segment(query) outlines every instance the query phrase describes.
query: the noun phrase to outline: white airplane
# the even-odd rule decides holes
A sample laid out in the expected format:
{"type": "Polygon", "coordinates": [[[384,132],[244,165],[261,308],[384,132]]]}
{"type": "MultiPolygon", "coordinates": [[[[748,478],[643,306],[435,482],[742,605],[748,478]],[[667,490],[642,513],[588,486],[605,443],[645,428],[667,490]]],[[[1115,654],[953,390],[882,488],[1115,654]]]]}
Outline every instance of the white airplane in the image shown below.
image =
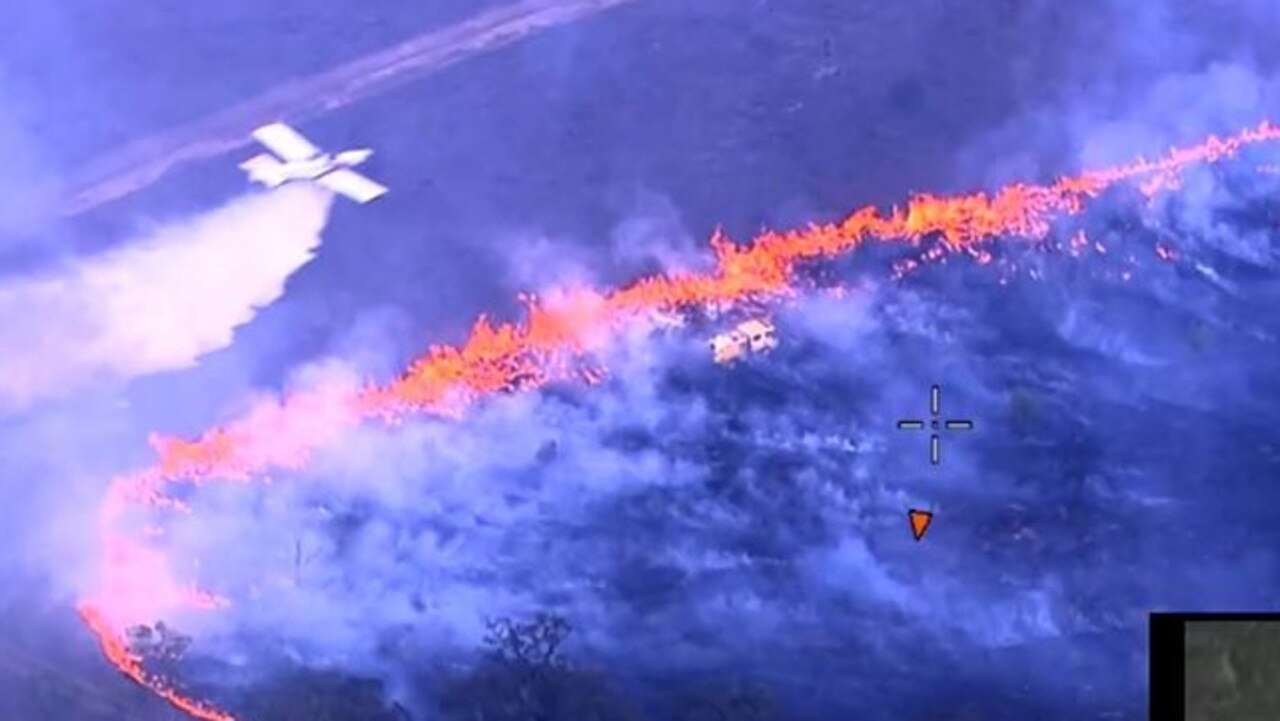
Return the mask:
{"type": "Polygon", "coordinates": [[[283,123],[274,123],[255,129],[251,136],[275,154],[260,154],[240,164],[251,180],[272,188],[291,181],[313,181],[335,192],[363,204],[382,196],[389,189],[351,169],[367,160],[373,154],[371,149],[346,150],[333,155],[323,152],[293,128],[283,123]]]}

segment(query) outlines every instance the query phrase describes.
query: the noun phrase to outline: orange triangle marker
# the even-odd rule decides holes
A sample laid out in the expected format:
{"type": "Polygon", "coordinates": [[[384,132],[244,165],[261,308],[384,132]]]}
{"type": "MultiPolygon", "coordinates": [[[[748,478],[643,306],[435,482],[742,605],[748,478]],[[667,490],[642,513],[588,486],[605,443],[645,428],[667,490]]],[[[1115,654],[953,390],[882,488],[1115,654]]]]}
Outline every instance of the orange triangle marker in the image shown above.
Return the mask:
{"type": "Polygon", "coordinates": [[[927,511],[914,509],[910,509],[907,514],[913,536],[916,541],[922,540],[932,521],[934,513],[927,511]]]}

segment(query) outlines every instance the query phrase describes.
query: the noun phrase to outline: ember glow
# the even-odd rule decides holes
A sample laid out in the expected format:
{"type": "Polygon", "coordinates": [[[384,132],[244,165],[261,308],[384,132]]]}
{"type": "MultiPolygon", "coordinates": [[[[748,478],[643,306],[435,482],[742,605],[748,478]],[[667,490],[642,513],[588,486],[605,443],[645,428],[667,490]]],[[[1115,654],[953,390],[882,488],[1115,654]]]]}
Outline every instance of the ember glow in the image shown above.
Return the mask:
{"type": "MultiPolygon", "coordinates": [[[[1133,183],[1148,196],[1178,188],[1181,170],[1230,157],[1249,145],[1280,140],[1280,126],[1266,122],[1225,138],[1211,137],[1196,145],[1171,150],[1165,157],[1064,177],[1049,185],[1013,184],[993,193],[946,197],[921,194],[885,214],[873,207],[862,207],[840,221],[786,232],[765,232],[742,246],[717,232],[709,242],[716,263],[709,272],[654,275],[612,291],[572,289],[539,298],[527,297],[523,321],[500,323],[480,317],[462,345],[434,345],[391,384],[318,388],[257,408],[245,416],[192,440],[152,436],[156,459],[150,468],[112,481],[101,508],[102,564],[99,591],[81,602],[80,615],[98,639],[104,654],[122,673],[194,717],[208,721],[230,721],[227,713],[183,695],[166,681],[146,671],[125,640],[124,629],[180,608],[216,609],[231,602],[179,580],[169,560],[151,544],[154,534],[125,531],[126,517],[135,508],[182,515],[191,511],[171,490],[213,482],[251,482],[267,471],[301,469],[315,450],[341,442],[344,432],[370,419],[393,424],[417,413],[453,417],[493,394],[539,387],[553,380],[597,381],[602,370],[591,362],[592,355],[623,328],[649,325],[656,315],[692,309],[724,309],[744,302],[782,298],[798,292],[797,267],[804,262],[842,257],[866,243],[900,243],[917,247],[928,236],[943,242],[897,268],[900,273],[959,252],[985,264],[992,256],[983,246],[1000,237],[1044,238],[1054,219],[1081,212],[1089,200],[1119,183],[1133,183]]],[[[1079,234],[1070,247],[1083,250],[1091,242],[1079,234]]],[[[1161,246],[1161,258],[1174,251],[1161,246]]]]}

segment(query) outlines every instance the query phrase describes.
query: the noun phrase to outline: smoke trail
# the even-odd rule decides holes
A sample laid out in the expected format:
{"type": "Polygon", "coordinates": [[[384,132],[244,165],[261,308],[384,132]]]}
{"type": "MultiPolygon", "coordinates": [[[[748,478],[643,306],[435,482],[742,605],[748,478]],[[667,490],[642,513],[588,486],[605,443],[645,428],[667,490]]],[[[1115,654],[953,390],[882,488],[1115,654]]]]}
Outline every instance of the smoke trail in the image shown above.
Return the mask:
{"type": "Polygon", "coordinates": [[[1049,185],[1011,185],[990,196],[982,193],[957,197],[915,196],[905,207],[883,214],[868,206],[839,222],[786,233],[765,233],[742,247],[717,234],[711,241],[716,263],[712,272],[650,276],[609,294],[576,289],[529,301],[525,322],[496,324],[482,317],[463,346],[435,346],[399,379],[385,386],[360,388],[349,382],[325,382],[316,389],[258,407],[245,417],[192,441],[155,437],[152,442],[159,459],[139,474],[114,480],[100,510],[105,563],[99,591],[82,602],[81,615],[99,639],[104,655],[125,674],[198,718],[220,721],[230,718],[222,712],[185,697],[149,674],[120,638],[119,629],[184,605],[211,608],[226,602],[178,581],[163,554],[121,530],[129,510],[138,504],[180,511],[187,508],[167,487],[182,483],[199,484],[219,479],[246,482],[262,471],[302,467],[313,452],[369,418],[395,423],[412,413],[452,415],[495,393],[536,387],[557,379],[597,380],[602,376],[589,357],[622,329],[644,328],[654,315],[694,308],[724,308],[747,300],[785,296],[794,292],[796,267],[804,261],[839,257],[871,242],[905,241],[914,244],[931,235],[942,236],[941,251],[926,253],[918,263],[939,259],[944,253],[966,253],[981,262],[991,257],[983,244],[999,236],[1043,237],[1055,217],[1081,212],[1087,201],[1120,182],[1137,181],[1148,196],[1177,186],[1182,169],[1231,157],[1251,144],[1280,141],[1280,126],[1267,122],[1224,139],[1212,137],[1195,146],[1172,150],[1159,161],[1143,161],[1062,178],[1049,185]]]}
{"type": "Polygon", "coordinates": [[[387,91],[403,83],[477,55],[505,47],[524,38],[636,0],[527,0],[484,13],[451,27],[426,33],[387,49],[363,57],[311,77],[287,83],[216,114],[153,137],[140,140],[88,164],[64,188],[60,211],[63,216],[73,216],[143,189],[180,164],[229,152],[248,145],[250,130],[265,123],[282,119],[301,121],[387,91]]]}
{"type": "Polygon", "coordinates": [[[325,191],[301,184],[282,187],[279,191],[240,198],[196,218],[164,226],[123,247],[40,276],[14,279],[0,284],[0,411],[16,409],[39,397],[70,392],[87,384],[191,366],[200,355],[230,344],[234,328],[249,321],[257,310],[281,296],[285,279],[312,258],[328,216],[332,197],[325,191]]]}

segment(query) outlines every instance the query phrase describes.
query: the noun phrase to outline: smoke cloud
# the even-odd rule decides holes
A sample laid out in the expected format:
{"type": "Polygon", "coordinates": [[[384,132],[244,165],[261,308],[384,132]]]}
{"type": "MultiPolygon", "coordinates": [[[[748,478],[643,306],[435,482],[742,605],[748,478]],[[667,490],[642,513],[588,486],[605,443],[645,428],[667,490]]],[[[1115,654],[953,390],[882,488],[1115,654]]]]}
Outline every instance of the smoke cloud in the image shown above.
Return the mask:
{"type": "MultiPolygon", "coordinates": [[[[1080,167],[1097,167],[1141,155],[1152,157],[1192,137],[1224,132],[1280,113],[1280,55],[1275,51],[1273,38],[1280,32],[1280,15],[1271,3],[1178,2],[1174,0],[1107,1],[1088,4],[1089,10],[1063,18],[1074,41],[1060,45],[1055,77],[1031,76],[1023,79],[1028,101],[995,127],[979,135],[958,154],[960,174],[994,186],[1017,178],[1049,176],[1080,167]]],[[[1027,13],[1038,16],[1058,12],[1051,3],[1029,6],[1027,13]]]]}
{"type": "Polygon", "coordinates": [[[157,227],[119,249],[77,260],[43,274],[0,280],[0,410],[22,409],[38,398],[69,393],[91,385],[192,366],[202,354],[230,345],[235,328],[249,321],[259,309],[279,298],[290,275],[310,260],[320,243],[332,198],[328,192],[298,183],[269,193],[235,199],[224,206],[194,218],[157,227]]]}

